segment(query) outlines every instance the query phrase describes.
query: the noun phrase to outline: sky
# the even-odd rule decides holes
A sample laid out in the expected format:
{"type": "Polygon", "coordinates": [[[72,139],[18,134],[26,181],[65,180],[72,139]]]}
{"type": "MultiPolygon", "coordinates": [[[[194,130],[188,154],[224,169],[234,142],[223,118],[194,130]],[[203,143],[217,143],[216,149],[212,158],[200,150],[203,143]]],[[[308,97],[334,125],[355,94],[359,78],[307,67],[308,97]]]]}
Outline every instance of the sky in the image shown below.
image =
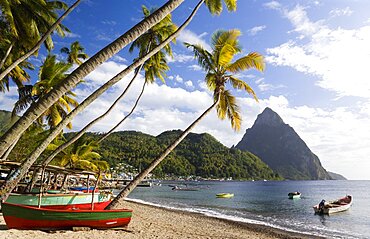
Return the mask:
{"type": "MultiPolygon", "coordinates": [[[[205,49],[210,49],[210,38],[216,30],[239,29],[242,33],[240,41],[244,51],[236,57],[240,57],[254,51],[258,52],[265,57],[266,67],[265,72],[250,70],[237,74],[239,78],[247,82],[255,91],[259,99],[258,103],[245,92],[233,90],[232,92],[237,98],[243,117],[242,129],[237,133],[232,129],[229,121],[218,119],[215,112],[211,112],[193,131],[197,133],[208,132],[223,144],[230,147],[240,141],[246,130],[252,126],[257,116],[265,107],[269,107],[279,114],[286,123],[292,126],[313,152],[319,157],[323,167],[329,171],[341,174],[349,179],[370,179],[370,78],[370,17],[368,13],[370,2],[365,0],[320,0],[290,1],[239,0],[236,12],[229,12],[225,9],[220,16],[212,16],[203,5],[192,22],[180,35],[172,46],[174,58],[168,58],[170,69],[167,73],[165,84],[160,81],[148,85],[136,111],[118,130],[136,130],[156,136],[165,130],[184,129],[212,104],[213,98],[204,81],[205,73],[198,65],[190,50],[185,47],[183,42],[201,44],[205,49]]],[[[60,55],[59,50],[75,41],[79,41],[85,48],[86,53],[91,56],[125,32],[142,19],[141,6],[159,7],[166,1],[132,0],[109,0],[84,0],[63,22],[72,32],[65,38],[55,37],[55,49],[52,53],[60,55]]],[[[80,102],[97,88],[131,63],[138,52],[129,53],[125,48],[86,77],[85,82],[73,90],[78,96],[80,102]]],[[[73,131],[77,131],[105,111],[126,86],[133,74],[129,74],[73,120],[73,131]]],[[[131,108],[143,84],[143,78],[140,74],[128,94],[110,115],[93,127],[91,131],[102,132],[107,131],[123,118],[131,108]]],[[[173,21],[180,26],[198,2],[193,0],[188,0],[172,13],[173,21]]],[[[0,93],[0,109],[11,110],[17,98],[17,90],[13,85],[8,93],[0,93]]],[[[41,50],[39,56],[30,59],[37,67],[41,64],[46,55],[45,50],[41,50]]],[[[37,79],[37,72],[31,72],[33,84],[37,79]]],[[[74,1],[67,0],[68,5],[74,1]]]]}

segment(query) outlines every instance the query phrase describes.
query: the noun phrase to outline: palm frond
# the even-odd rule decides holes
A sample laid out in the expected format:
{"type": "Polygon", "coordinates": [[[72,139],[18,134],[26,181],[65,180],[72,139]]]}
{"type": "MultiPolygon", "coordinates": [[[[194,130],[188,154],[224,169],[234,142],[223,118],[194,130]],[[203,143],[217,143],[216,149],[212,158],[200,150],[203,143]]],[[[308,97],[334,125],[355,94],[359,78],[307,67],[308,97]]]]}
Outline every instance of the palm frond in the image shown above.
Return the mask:
{"type": "Polygon", "coordinates": [[[248,92],[249,94],[253,96],[253,97],[258,103],[258,99],[255,93],[251,87],[245,82],[244,81],[237,78],[233,76],[230,76],[229,79],[229,81],[233,87],[233,88],[238,89],[244,90],[248,92]]]}
{"type": "Polygon", "coordinates": [[[249,53],[248,55],[241,58],[227,66],[226,69],[228,71],[234,73],[240,72],[240,71],[252,68],[256,69],[260,71],[264,71],[265,67],[263,56],[256,52],[251,52],[253,53],[249,53]]]}
{"type": "Polygon", "coordinates": [[[188,48],[192,48],[195,57],[198,61],[198,63],[204,70],[209,71],[213,69],[212,54],[210,53],[205,49],[201,46],[196,44],[195,45],[188,43],[184,43],[184,45],[188,48]]]}

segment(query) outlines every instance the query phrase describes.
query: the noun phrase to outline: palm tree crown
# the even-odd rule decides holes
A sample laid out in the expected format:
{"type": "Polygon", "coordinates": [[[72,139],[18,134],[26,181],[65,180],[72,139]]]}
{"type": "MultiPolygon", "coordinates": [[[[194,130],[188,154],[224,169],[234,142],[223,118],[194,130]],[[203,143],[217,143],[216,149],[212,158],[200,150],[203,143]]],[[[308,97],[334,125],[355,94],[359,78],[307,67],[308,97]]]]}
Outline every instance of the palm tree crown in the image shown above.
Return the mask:
{"type": "MultiPolygon", "coordinates": [[[[168,14],[164,19],[150,29],[135,40],[130,46],[129,51],[132,52],[136,47],[139,51],[139,58],[145,55],[150,51],[156,47],[167,38],[173,34],[177,30],[177,26],[172,22],[171,14],[168,14]]],[[[170,44],[167,44],[163,49],[153,56],[146,61],[143,66],[145,73],[145,80],[150,83],[154,82],[155,78],[160,78],[164,83],[164,77],[166,76],[165,71],[169,70],[165,56],[168,55],[172,58],[172,50],[170,44]]],[[[142,6],[142,11],[145,19],[157,9],[152,9],[150,10],[144,6],[142,6]]]]}
{"type": "Polygon", "coordinates": [[[234,30],[225,31],[221,30],[214,33],[212,37],[212,52],[208,51],[201,46],[185,43],[188,48],[192,48],[195,57],[198,61],[199,65],[207,72],[205,79],[207,85],[214,95],[214,102],[218,101],[216,106],[218,117],[223,120],[227,116],[231,121],[232,128],[236,131],[240,129],[241,123],[241,118],[240,111],[235,98],[230,91],[226,89],[226,84],[229,83],[233,88],[237,89],[244,90],[253,96],[257,100],[256,94],[248,84],[242,80],[237,78],[235,74],[241,71],[253,68],[263,72],[265,66],[262,55],[256,52],[252,52],[245,56],[233,61],[234,56],[242,51],[238,38],[240,35],[240,31],[233,29],[234,30]]]}
{"type": "MultiPolygon", "coordinates": [[[[64,2],[60,1],[38,0],[0,0],[0,9],[13,39],[18,40],[18,44],[27,49],[35,45],[43,33],[45,33],[58,18],[57,10],[67,9],[68,7],[64,2]]],[[[70,32],[64,25],[60,25],[55,29],[59,35],[64,36],[65,32],[70,32]]],[[[49,51],[53,48],[53,42],[50,36],[44,43],[49,51]]]]}
{"type": "MultiPolygon", "coordinates": [[[[38,76],[39,78],[38,82],[33,86],[26,86],[20,89],[20,98],[15,104],[13,111],[13,113],[18,113],[22,111],[26,108],[31,104],[38,101],[38,99],[50,92],[54,87],[64,80],[67,75],[66,73],[70,68],[72,64],[61,62],[57,62],[55,55],[48,55],[43,64],[40,68],[38,76]]],[[[42,125],[45,119],[51,128],[55,127],[71,110],[71,106],[76,107],[78,104],[78,102],[72,98],[76,95],[70,91],[64,95],[38,118],[37,122],[42,125]]],[[[66,127],[70,128],[73,126],[70,124],[66,127]]]]}
{"type": "Polygon", "coordinates": [[[61,52],[66,54],[68,55],[67,62],[71,64],[76,64],[81,65],[83,62],[79,59],[83,59],[84,60],[88,58],[88,55],[82,51],[84,51],[84,49],[77,40],[71,44],[70,49],[66,47],[61,48],[61,52]]]}

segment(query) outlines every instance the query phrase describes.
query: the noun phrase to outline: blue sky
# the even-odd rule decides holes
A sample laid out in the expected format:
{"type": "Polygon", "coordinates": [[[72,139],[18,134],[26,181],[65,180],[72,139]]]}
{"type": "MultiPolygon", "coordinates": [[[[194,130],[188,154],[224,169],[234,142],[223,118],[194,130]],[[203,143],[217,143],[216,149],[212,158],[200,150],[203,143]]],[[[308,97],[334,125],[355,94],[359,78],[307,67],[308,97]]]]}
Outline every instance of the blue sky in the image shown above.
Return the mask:
{"type": "MultiPolygon", "coordinates": [[[[370,17],[368,13],[370,2],[364,0],[270,1],[257,0],[251,1],[239,0],[237,11],[230,13],[225,10],[220,16],[211,16],[204,5],[187,29],[181,34],[173,48],[175,58],[168,59],[171,70],[167,73],[166,84],[158,82],[147,87],[142,100],[135,114],[119,130],[137,130],[154,135],[170,129],[184,129],[212,103],[212,98],[203,81],[204,73],[199,68],[190,51],[183,46],[182,42],[198,43],[207,48],[213,32],[219,29],[239,29],[242,33],[240,40],[244,55],[254,50],[264,55],[266,62],[266,70],[262,73],[253,70],[244,72],[239,76],[253,87],[259,99],[259,104],[243,92],[233,91],[242,109],[243,123],[241,131],[236,133],[231,128],[229,122],[218,120],[214,111],[196,128],[194,132],[209,132],[221,142],[228,146],[238,143],[247,129],[251,127],[258,114],[267,106],[277,112],[287,124],[291,125],[317,156],[327,170],[340,173],[351,179],[369,179],[370,162],[368,158],[370,154],[370,138],[368,134],[370,125],[370,43],[370,17]]],[[[99,0],[86,0],[63,22],[72,30],[72,34],[63,39],[55,38],[55,54],[61,48],[77,40],[86,48],[86,52],[91,56],[131,27],[142,18],[141,5],[152,6],[159,6],[166,1],[118,0],[105,1],[99,0]]],[[[125,68],[137,56],[125,49],[85,78],[86,83],[75,89],[80,102],[97,87],[125,68]]],[[[105,110],[124,88],[130,76],[123,80],[101,97],[73,121],[74,130],[78,130],[105,110]]],[[[106,131],[123,117],[133,103],[143,81],[141,75],[130,93],[122,102],[106,119],[94,127],[94,131],[106,131]]],[[[179,26],[190,13],[197,1],[186,0],[173,14],[173,21],[179,26]]],[[[0,95],[0,108],[10,110],[16,98],[16,90],[13,86],[10,92],[0,95]]],[[[46,51],[41,51],[40,56],[32,61],[37,65],[41,63],[46,51]]],[[[36,79],[34,73],[33,83],[36,79]]]]}

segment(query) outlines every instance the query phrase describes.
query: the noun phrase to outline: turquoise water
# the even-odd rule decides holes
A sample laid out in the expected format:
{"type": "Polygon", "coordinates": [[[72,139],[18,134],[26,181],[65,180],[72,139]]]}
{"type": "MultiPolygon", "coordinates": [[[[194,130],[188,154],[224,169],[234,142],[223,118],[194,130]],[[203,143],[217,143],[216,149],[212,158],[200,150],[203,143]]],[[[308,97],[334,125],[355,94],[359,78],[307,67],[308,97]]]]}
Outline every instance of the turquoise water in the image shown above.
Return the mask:
{"type": "Polygon", "coordinates": [[[209,216],[219,217],[237,221],[261,224],[291,231],[323,236],[330,238],[370,238],[370,181],[283,181],[279,182],[271,181],[240,182],[234,181],[216,182],[212,181],[192,182],[187,182],[188,187],[195,187],[201,189],[197,191],[174,191],[169,185],[179,185],[185,182],[162,182],[162,186],[155,186],[151,188],[137,188],[130,194],[129,199],[170,208],[202,213],[209,216]],[[354,201],[352,207],[347,211],[331,215],[315,215],[313,211],[312,206],[318,203],[323,199],[328,200],[337,199],[347,194],[353,195],[354,201]],[[289,200],[287,194],[293,191],[300,191],[302,195],[301,199],[289,200]],[[227,192],[236,194],[233,198],[227,199],[216,198],[215,194],[227,192]]]}

